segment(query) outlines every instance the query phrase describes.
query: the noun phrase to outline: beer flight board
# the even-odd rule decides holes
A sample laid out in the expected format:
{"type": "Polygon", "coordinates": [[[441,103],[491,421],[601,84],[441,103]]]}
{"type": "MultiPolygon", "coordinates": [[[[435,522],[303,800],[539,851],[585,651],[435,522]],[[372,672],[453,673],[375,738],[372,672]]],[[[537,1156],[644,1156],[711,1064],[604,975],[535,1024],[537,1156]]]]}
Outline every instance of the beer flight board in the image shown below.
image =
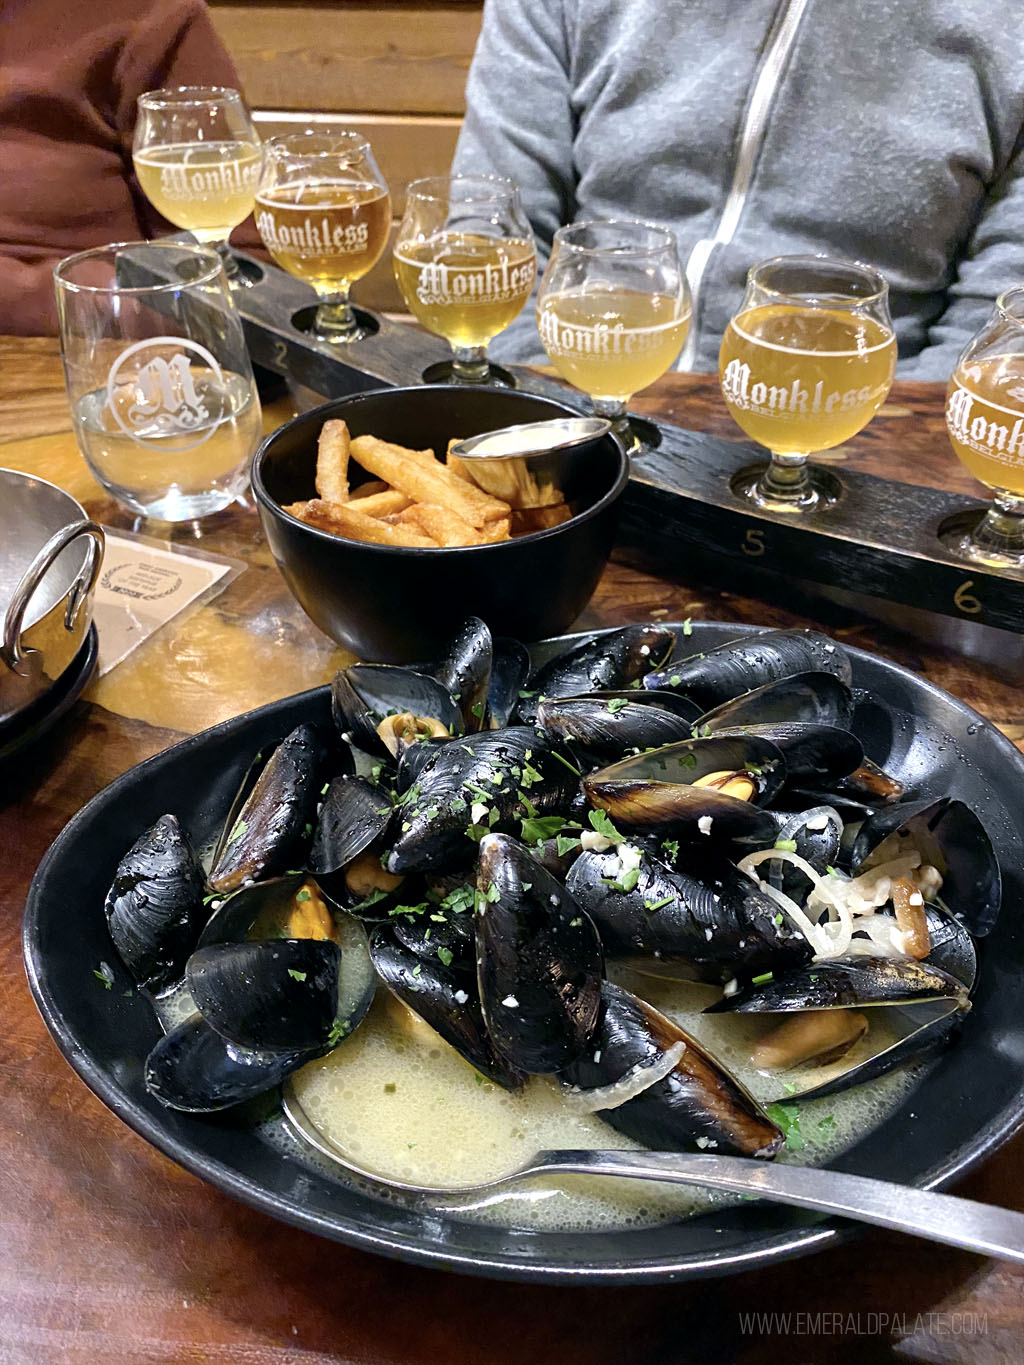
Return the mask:
{"type": "MultiPolygon", "coordinates": [[[[765,457],[764,449],[749,442],[729,441],[658,422],[659,445],[633,461],[618,540],[653,554],[668,570],[722,557],[765,580],[773,580],[779,597],[794,580],[845,590],[1024,634],[1024,572],[993,569],[961,559],[945,548],[938,531],[979,514],[981,502],[958,494],[890,481],[869,474],[842,471],[840,498],[825,510],[793,517],[758,509],[734,497],[730,484],[740,471],[765,457]]],[[[314,341],[306,331],[316,307],[311,290],[278,269],[241,256],[242,267],[256,283],[234,295],[254,362],[328,398],[383,386],[418,384],[429,367],[440,367],[451,357],[447,344],[439,338],[357,308],[361,323],[372,334],[352,346],[336,347],[314,341]]],[[[515,366],[515,386],[585,410],[582,394],[515,366]]]]}

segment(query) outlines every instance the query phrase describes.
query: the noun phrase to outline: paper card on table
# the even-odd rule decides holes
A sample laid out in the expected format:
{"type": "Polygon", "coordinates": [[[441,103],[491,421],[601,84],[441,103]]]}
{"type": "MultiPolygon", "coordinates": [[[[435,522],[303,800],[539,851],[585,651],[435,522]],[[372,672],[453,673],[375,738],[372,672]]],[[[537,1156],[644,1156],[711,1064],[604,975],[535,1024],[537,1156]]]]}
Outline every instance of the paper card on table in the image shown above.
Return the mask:
{"type": "Polygon", "coordinates": [[[105,528],[106,550],[94,597],[93,616],[98,634],[98,675],[107,673],[145,640],[191,605],[218,595],[245,567],[237,561],[185,547],[158,542],[129,532],[105,528]]]}

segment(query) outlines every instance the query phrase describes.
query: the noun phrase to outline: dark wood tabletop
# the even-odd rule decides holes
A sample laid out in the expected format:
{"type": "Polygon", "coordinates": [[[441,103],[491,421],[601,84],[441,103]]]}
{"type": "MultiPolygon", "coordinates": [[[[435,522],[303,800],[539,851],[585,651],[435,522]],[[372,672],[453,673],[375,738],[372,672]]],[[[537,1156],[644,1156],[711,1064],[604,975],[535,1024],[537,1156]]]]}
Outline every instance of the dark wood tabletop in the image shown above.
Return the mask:
{"type": "MultiPolygon", "coordinates": [[[[348,657],[315,629],[291,598],[269,555],[252,508],[235,507],[204,522],[200,547],[244,561],[245,569],[214,601],[171,623],[91,688],[60,726],[0,773],[0,1363],[229,1362],[233,1365],[340,1362],[362,1365],[512,1365],[800,1361],[1016,1362],[1024,1358],[1024,1270],[905,1237],[868,1232],[835,1249],[737,1278],[644,1288],[567,1288],[481,1281],[400,1264],[318,1239],[255,1212],[180,1169],[128,1129],[89,1092],[52,1044],[27,990],[20,949],[21,914],[32,873],[54,837],[80,807],[125,769],[195,731],[255,706],[326,681],[348,657]]],[[[823,626],[837,636],[897,661],[969,702],[1019,743],[1024,737],[1024,695],[1006,666],[979,662],[968,636],[942,646],[903,629],[898,613],[866,612],[832,600],[764,601],[740,595],[717,578],[666,577],[634,556],[616,555],[579,625],[609,625],[654,617],[823,626]]],[[[74,445],[55,341],[0,338],[0,464],[37,473],[67,488],[104,525],[130,528],[134,523],[95,485],[74,445]]],[[[976,490],[952,456],[944,431],[940,386],[896,384],[889,402],[865,433],[831,456],[834,463],[938,487],[976,490]]],[[[736,437],[712,376],[675,375],[658,382],[636,406],[679,425],[736,437]]],[[[1024,1136],[1020,1135],[957,1187],[962,1195],[1024,1210],[1024,1136]]],[[[290,415],[284,400],[265,413],[271,428],[290,415]]],[[[147,527],[147,534],[188,540],[190,530],[147,527]]]]}

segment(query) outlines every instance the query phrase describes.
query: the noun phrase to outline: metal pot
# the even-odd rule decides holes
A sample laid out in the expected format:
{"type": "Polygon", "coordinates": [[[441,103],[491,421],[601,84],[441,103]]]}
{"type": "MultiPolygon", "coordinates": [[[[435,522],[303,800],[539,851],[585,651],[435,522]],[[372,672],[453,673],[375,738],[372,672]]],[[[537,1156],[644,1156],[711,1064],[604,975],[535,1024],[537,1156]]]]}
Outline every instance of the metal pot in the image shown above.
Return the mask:
{"type": "Polygon", "coordinates": [[[102,529],[88,518],[80,504],[66,492],[51,483],[14,470],[0,469],[0,725],[8,723],[57,681],[78,653],[91,621],[91,596],[102,561],[104,541],[102,529]]]}

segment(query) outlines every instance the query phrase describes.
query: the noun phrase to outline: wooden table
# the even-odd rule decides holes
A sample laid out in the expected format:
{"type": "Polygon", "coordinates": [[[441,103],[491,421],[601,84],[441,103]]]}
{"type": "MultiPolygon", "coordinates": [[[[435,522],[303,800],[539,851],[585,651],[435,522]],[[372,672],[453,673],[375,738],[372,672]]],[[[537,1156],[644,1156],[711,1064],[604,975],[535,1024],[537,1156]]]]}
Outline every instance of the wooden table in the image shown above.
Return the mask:
{"type": "MultiPolygon", "coordinates": [[[[293,601],[274,567],[252,510],[236,508],[204,524],[202,546],[246,561],[246,570],[214,602],[165,628],[93,687],[58,729],[0,777],[0,1362],[101,1363],[210,1361],[246,1365],[335,1362],[388,1365],[548,1362],[570,1365],[697,1361],[860,1361],[890,1357],[918,1361],[1019,1361],[1024,1355],[1024,1270],[906,1238],[869,1232],[844,1247],[739,1278],[664,1287],[578,1290],[476,1281],[384,1260],[306,1235],[242,1206],[170,1163],[109,1113],[68,1068],[47,1035],[26,988],[20,953],[20,917],[31,875],[50,842],[77,809],[125,769],[190,733],[252,707],[325,681],[347,657],[315,630],[293,601]],[[747,1313],[783,1315],[757,1328],[744,1319],[747,1313]]],[[[994,671],[826,602],[814,609],[816,619],[723,591],[711,582],[665,581],[635,561],[615,558],[580,624],[607,625],[660,616],[825,626],[838,636],[894,659],[967,700],[1019,742],[1024,735],[1024,694],[994,671]]],[[[0,464],[37,472],[69,489],[104,524],[122,528],[132,523],[94,484],[74,446],[54,342],[0,338],[0,464]]],[[[944,437],[939,386],[896,385],[891,404],[838,458],[883,472],[887,438],[912,458],[903,465],[924,483],[965,484],[944,437]]],[[[643,408],[694,428],[735,435],[710,376],[671,376],[652,389],[643,408]]],[[[959,1186],[962,1194],[1024,1210],[1024,1137],[1019,1137],[959,1186]]],[[[281,403],[266,416],[273,427],[288,414],[281,403]]]]}

